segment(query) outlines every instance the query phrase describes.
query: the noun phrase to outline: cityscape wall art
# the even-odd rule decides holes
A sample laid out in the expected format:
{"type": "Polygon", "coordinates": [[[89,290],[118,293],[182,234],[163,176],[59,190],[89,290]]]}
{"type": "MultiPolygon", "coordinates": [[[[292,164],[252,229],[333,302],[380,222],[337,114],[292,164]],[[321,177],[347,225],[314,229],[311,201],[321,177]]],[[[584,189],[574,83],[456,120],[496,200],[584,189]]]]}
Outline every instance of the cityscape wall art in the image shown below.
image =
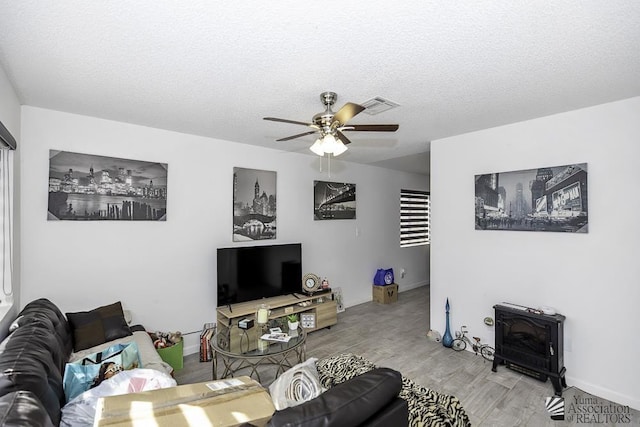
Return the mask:
{"type": "Polygon", "coordinates": [[[255,240],[275,239],[277,230],[276,223],[276,172],[270,171],[234,167],[233,174],[233,242],[255,240]]]}
{"type": "Polygon", "coordinates": [[[319,181],[314,181],[314,220],[356,219],[356,184],[319,181]]]}
{"type": "Polygon", "coordinates": [[[166,221],[167,207],[167,187],[168,165],[163,163],[133,160],[55,150],[49,150],[49,161],[48,220],[111,220],[134,221],[166,221]]]}
{"type": "Polygon", "coordinates": [[[588,233],[588,187],[587,182],[588,172],[586,163],[575,164],[516,171],[484,174],[475,176],[475,230],[508,230],[588,233]]]}

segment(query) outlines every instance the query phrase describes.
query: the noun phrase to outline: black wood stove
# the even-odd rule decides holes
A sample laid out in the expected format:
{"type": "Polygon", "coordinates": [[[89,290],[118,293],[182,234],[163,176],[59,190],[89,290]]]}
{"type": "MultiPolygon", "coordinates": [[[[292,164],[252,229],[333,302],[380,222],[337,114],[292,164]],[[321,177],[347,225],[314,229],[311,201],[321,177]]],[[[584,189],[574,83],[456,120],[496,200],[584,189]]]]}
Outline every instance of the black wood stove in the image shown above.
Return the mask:
{"type": "Polygon", "coordinates": [[[498,365],[505,364],[508,368],[546,382],[550,377],[556,395],[561,396],[563,388],[566,387],[565,372],[563,353],[563,324],[565,316],[558,314],[551,315],[543,314],[530,310],[503,305],[495,305],[495,353],[492,370],[496,373],[498,365]]]}

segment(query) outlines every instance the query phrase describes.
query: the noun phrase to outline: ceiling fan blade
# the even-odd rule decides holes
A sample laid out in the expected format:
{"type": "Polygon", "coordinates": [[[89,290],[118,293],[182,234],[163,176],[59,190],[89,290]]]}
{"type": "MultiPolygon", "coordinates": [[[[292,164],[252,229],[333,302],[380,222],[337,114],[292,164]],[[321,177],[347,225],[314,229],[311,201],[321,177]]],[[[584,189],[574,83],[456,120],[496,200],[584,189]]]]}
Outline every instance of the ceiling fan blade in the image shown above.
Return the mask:
{"type": "Polygon", "coordinates": [[[317,132],[317,131],[313,130],[315,131],[310,131],[303,133],[287,137],[275,140],[278,142],[291,140],[297,138],[304,136],[313,134],[317,132]]]}
{"type": "Polygon", "coordinates": [[[313,124],[311,123],[297,121],[286,119],[277,118],[271,117],[265,117],[262,119],[266,120],[280,122],[293,124],[297,124],[307,126],[313,126],[313,124]]]}
{"type": "Polygon", "coordinates": [[[337,112],[336,112],[334,116],[333,121],[337,121],[343,124],[347,123],[351,119],[358,114],[366,108],[357,104],[348,102],[337,112]]]}
{"type": "Polygon", "coordinates": [[[346,145],[352,142],[339,130],[337,130],[336,133],[337,138],[344,144],[346,145]]]}
{"type": "Polygon", "coordinates": [[[349,125],[343,130],[356,131],[381,132],[396,132],[399,128],[399,124],[372,124],[368,125],[366,124],[361,124],[359,125],[349,125]]]}

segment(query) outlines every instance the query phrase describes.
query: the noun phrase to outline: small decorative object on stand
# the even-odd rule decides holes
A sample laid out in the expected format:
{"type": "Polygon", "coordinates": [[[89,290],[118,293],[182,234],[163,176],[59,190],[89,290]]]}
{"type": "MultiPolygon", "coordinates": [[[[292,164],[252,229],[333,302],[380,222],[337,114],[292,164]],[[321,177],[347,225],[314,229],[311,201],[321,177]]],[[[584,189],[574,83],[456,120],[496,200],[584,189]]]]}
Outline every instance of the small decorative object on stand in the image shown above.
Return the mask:
{"type": "MultiPolygon", "coordinates": [[[[265,333],[267,329],[267,325],[269,321],[269,316],[271,313],[270,306],[266,304],[259,304],[256,308],[256,323],[258,324],[260,337],[265,333]]],[[[265,340],[259,338],[257,346],[259,351],[264,351],[268,349],[269,343],[265,340]]]]}
{"type": "Polygon", "coordinates": [[[256,322],[260,325],[264,325],[268,323],[270,311],[270,307],[266,304],[259,304],[256,308],[256,322]]]}
{"type": "Polygon", "coordinates": [[[308,329],[311,328],[311,329],[315,328],[316,323],[315,320],[315,314],[311,313],[302,313],[301,316],[301,324],[302,328],[308,329]]]}
{"type": "Polygon", "coordinates": [[[316,275],[312,273],[308,273],[303,276],[302,283],[303,292],[310,294],[315,293],[319,289],[321,285],[320,278],[316,275]]]}
{"type": "Polygon", "coordinates": [[[449,303],[448,298],[447,298],[445,307],[446,311],[446,327],[445,332],[442,338],[442,342],[443,346],[450,348],[452,347],[453,342],[453,338],[450,332],[449,317],[450,306],[449,303]]]}
{"type": "Polygon", "coordinates": [[[297,329],[299,325],[299,319],[298,314],[291,314],[287,316],[288,324],[288,326],[290,330],[297,330],[297,329]]]}

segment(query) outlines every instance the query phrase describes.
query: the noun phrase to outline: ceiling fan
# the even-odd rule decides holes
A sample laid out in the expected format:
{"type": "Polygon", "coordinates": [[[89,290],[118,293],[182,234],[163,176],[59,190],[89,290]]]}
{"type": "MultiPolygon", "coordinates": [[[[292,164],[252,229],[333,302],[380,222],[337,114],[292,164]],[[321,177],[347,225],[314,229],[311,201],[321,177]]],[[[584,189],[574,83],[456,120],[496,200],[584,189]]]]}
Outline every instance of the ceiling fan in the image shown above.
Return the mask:
{"type": "Polygon", "coordinates": [[[335,113],[331,108],[338,98],[336,92],[323,92],[320,96],[321,101],[325,107],[325,111],[314,115],[310,123],[286,119],[270,117],[264,117],[265,120],[295,124],[306,126],[314,129],[309,131],[276,140],[278,142],[286,141],[312,134],[318,133],[319,137],[310,148],[312,152],[321,156],[325,154],[332,154],[336,156],[347,150],[346,144],[352,142],[345,136],[344,132],[349,131],[382,132],[393,132],[399,129],[399,124],[347,124],[348,121],[367,108],[351,102],[347,103],[335,113]]]}

